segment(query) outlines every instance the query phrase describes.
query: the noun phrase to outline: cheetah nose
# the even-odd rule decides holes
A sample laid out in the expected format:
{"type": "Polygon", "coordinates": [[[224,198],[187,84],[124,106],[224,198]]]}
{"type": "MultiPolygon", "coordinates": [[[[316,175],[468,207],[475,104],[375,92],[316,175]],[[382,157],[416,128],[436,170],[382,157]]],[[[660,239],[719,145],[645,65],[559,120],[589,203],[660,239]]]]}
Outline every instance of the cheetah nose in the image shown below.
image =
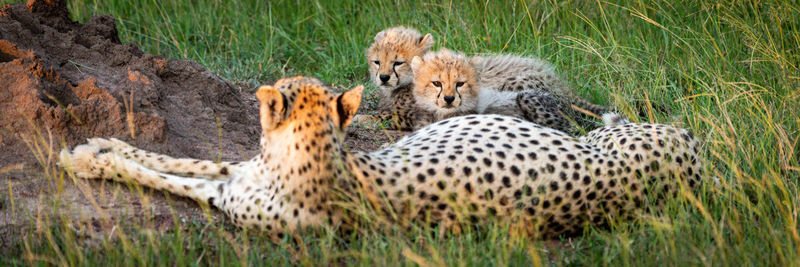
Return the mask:
{"type": "Polygon", "coordinates": [[[444,99],[447,104],[452,104],[452,103],[455,99],[455,97],[453,96],[445,96],[444,99]]]}
{"type": "Polygon", "coordinates": [[[379,76],[380,80],[385,83],[386,82],[391,78],[389,77],[391,76],[382,74],[380,75],[379,76]]]}

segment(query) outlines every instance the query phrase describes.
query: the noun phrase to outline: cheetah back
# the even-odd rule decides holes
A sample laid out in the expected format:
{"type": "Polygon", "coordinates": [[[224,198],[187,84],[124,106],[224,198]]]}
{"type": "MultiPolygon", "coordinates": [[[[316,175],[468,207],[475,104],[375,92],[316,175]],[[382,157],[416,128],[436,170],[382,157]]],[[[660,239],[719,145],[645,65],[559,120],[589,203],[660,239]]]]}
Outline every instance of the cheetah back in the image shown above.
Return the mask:
{"type": "Polygon", "coordinates": [[[698,167],[678,164],[662,157],[668,153],[642,155],[642,162],[660,162],[660,167],[654,168],[634,162],[616,150],[606,148],[609,141],[595,142],[618,137],[639,138],[640,145],[649,144],[656,147],[659,142],[677,142],[675,146],[662,147],[675,150],[670,155],[685,154],[690,158],[696,158],[694,139],[687,140],[677,131],[669,132],[670,126],[661,126],[665,133],[659,138],[647,138],[642,132],[630,131],[614,137],[617,128],[605,128],[594,133],[588,143],[582,142],[563,133],[515,118],[495,115],[473,115],[444,120],[422,129],[385,149],[367,154],[361,154],[359,168],[374,181],[378,193],[389,199],[394,210],[409,217],[418,219],[428,217],[449,226],[457,226],[461,222],[480,223],[494,217],[521,223],[529,232],[546,236],[553,236],[580,231],[585,224],[601,225],[611,218],[630,215],[630,211],[642,205],[647,188],[655,186],[646,182],[660,182],[675,183],[676,179],[665,180],[673,173],[689,177],[699,171],[698,167]]]}

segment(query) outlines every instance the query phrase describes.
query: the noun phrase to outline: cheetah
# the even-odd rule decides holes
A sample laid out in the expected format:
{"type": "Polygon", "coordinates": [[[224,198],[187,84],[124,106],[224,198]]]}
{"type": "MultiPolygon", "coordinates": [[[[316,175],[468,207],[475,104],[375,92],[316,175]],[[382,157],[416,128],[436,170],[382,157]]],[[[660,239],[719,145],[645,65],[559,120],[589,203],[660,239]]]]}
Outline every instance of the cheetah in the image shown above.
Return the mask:
{"type": "Polygon", "coordinates": [[[563,98],[565,102],[576,107],[581,111],[598,116],[610,112],[610,108],[592,103],[579,96],[572,90],[555,74],[554,68],[551,64],[536,58],[507,54],[501,55],[477,56],[470,59],[480,77],[478,88],[489,88],[498,91],[509,91],[516,92],[533,90],[550,93],[559,98],[563,98]]]}
{"type": "Polygon", "coordinates": [[[137,149],[121,141],[114,139],[93,138],[85,145],[80,145],[70,152],[65,150],[60,153],[60,162],[81,178],[106,178],[121,181],[129,181],[190,198],[196,201],[219,209],[237,225],[261,229],[269,233],[273,239],[282,239],[285,233],[322,225],[341,225],[346,219],[332,203],[336,194],[332,190],[333,177],[340,176],[334,166],[342,165],[341,158],[344,130],[359,107],[363,86],[359,86],[339,95],[334,95],[315,78],[296,77],[277,81],[273,86],[263,86],[255,93],[260,103],[260,123],[263,131],[260,138],[261,154],[248,161],[217,163],[202,160],[178,159],[137,149]]]}
{"type": "Polygon", "coordinates": [[[476,57],[470,60],[461,53],[443,49],[436,52],[430,52],[421,57],[413,57],[411,64],[415,79],[413,93],[417,107],[432,114],[432,119],[418,121],[422,124],[454,116],[475,113],[484,113],[516,116],[548,127],[567,132],[574,133],[572,118],[577,118],[582,126],[588,126],[589,122],[580,117],[581,113],[569,106],[573,104],[592,113],[606,114],[610,112],[607,108],[593,104],[572,95],[554,73],[549,65],[536,59],[507,55],[484,57],[476,57]]]}
{"type": "MultiPolygon", "coordinates": [[[[374,41],[367,50],[366,56],[368,61],[370,77],[375,86],[380,88],[381,99],[379,103],[380,114],[377,119],[391,121],[390,127],[401,130],[409,130],[413,128],[414,123],[417,112],[409,107],[414,107],[411,85],[414,76],[408,63],[415,56],[422,55],[428,52],[434,43],[433,37],[430,33],[423,35],[414,29],[401,26],[386,29],[376,34],[374,41]]],[[[356,120],[368,120],[368,117],[359,115],[356,120]]]]}
{"type": "MultiPolygon", "coordinates": [[[[559,131],[514,117],[492,114],[469,115],[450,118],[433,123],[380,150],[372,152],[350,151],[344,144],[344,130],[350,123],[359,106],[363,86],[337,95],[314,78],[289,78],[261,87],[256,93],[260,103],[261,155],[218,174],[224,176],[209,180],[202,169],[208,162],[174,161],[165,157],[159,171],[149,168],[141,156],[131,157],[118,152],[130,149],[120,141],[96,138],[71,150],[63,149],[60,155],[60,164],[80,178],[99,178],[129,181],[184,196],[220,209],[238,226],[257,227],[278,238],[303,228],[316,228],[328,225],[346,227],[353,217],[333,201],[345,201],[333,193],[338,184],[356,184],[347,188],[362,194],[376,210],[402,225],[406,222],[440,225],[456,234],[464,227],[491,221],[509,222],[535,237],[549,237],[578,233],[588,225],[604,225],[611,220],[624,219],[643,210],[644,199],[669,197],[701,183],[702,168],[698,153],[698,142],[688,130],[660,124],[630,123],[599,128],[578,139],[559,131]],[[194,164],[191,169],[182,168],[179,164],[194,164]],[[187,176],[190,169],[195,176],[187,176]]],[[[151,152],[149,158],[160,156],[151,152]]]]}

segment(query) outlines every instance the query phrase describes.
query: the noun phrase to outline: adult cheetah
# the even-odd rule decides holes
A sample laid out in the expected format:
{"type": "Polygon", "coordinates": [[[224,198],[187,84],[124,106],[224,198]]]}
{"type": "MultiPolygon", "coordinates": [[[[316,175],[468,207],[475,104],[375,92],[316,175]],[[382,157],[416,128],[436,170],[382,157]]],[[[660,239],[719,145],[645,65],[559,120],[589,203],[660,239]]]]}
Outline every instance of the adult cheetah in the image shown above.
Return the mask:
{"type": "Polygon", "coordinates": [[[212,169],[212,163],[179,161],[137,150],[117,140],[93,139],[71,151],[62,150],[60,163],[81,178],[101,178],[129,181],[191,198],[218,208],[240,226],[260,228],[279,238],[285,232],[294,232],[300,228],[327,225],[347,225],[351,217],[331,201],[341,201],[334,192],[335,185],[354,183],[377,209],[397,214],[398,221],[435,222],[455,231],[463,226],[494,220],[514,222],[531,235],[550,237],[580,231],[585,225],[597,225],[622,216],[628,216],[641,207],[646,197],[660,197],[673,194],[685,186],[691,189],[700,181],[701,169],[696,140],[687,130],[659,124],[629,124],[599,128],[578,140],[561,132],[516,118],[498,115],[469,115],[442,120],[417,131],[386,148],[373,152],[349,151],[343,143],[344,131],[359,106],[362,86],[336,96],[317,80],[310,78],[281,79],[274,86],[262,86],[258,91],[262,130],[260,155],[249,161],[212,169]],[[145,163],[153,157],[158,164],[145,163]]]}

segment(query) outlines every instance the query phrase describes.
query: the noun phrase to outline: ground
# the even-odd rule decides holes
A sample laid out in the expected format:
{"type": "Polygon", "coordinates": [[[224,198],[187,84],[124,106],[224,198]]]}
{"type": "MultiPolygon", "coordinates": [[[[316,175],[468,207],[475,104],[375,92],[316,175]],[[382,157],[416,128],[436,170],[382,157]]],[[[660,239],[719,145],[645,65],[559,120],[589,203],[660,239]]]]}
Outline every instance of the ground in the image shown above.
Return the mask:
{"type": "MultiPolygon", "coordinates": [[[[138,132],[139,144],[159,152],[208,158],[241,159],[249,157],[248,124],[248,91],[283,76],[306,75],[318,77],[341,90],[361,83],[368,86],[363,112],[376,107],[376,89],[368,83],[365,50],[377,31],[400,23],[435,35],[435,49],[446,47],[469,53],[513,53],[540,57],[554,64],[558,73],[581,95],[594,102],[614,106],[631,119],[678,125],[692,130],[702,142],[705,179],[719,181],[703,186],[699,194],[681,196],[658,213],[604,229],[589,228],[580,238],[544,241],[519,238],[502,225],[490,225],[455,236],[442,236],[427,228],[407,232],[377,231],[369,224],[353,236],[339,236],[326,232],[304,234],[300,240],[274,245],[257,233],[234,228],[213,216],[208,224],[200,207],[188,201],[145,189],[144,197],[125,184],[93,182],[82,188],[56,169],[48,155],[9,137],[23,128],[6,126],[0,136],[0,264],[100,264],[104,262],[125,262],[132,265],[243,264],[292,264],[433,265],[542,264],[563,265],[800,265],[799,203],[800,147],[800,8],[791,1],[674,3],[670,1],[608,2],[578,1],[493,1],[429,3],[420,1],[298,1],[69,1],[70,18],[80,22],[107,23],[107,19],[91,17],[106,14],[116,21],[119,45],[140,46],[140,53],[157,55],[150,61],[176,59],[172,64],[191,66],[209,87],[182,85],[181,75],[167,75],[156,66],[128,69],[112,60],[102,63],[125,71],[90,83],[79,83],[101,68],[81,63],[94,58],[38,57],[47,64],[32,64],[19,58],[37,58],[17,51],[0,41],[0,74],[49,64],[63,76],[56,80],[43,68],[27,88],[45,88],[26,92],[43,104],[25,115],[40,119],[60,116],[104,114],[106,126],[127,124],[127,114],[106,112],[124,109],[124,86],[115,92],[116,81],[143,81],[138,73],[164,84],[136,88],[153,94],[136,94],[134,122],[160,129],[151,114],[162,114],[166,131],[138,132]],[[73,109],[61,108],[42,92],[96,88],[102,89],[90,95],[50,95],[73,101],[73,109]],[[228,154],[215,153],[218,141],[216,117],[238,123],[220,127],[232,135],[221,138],[228,154]],[[95,95],[108,109],[96,110],[80,103],[95,95]],[[221,91],[243,96],[235,101],[213,95],[221,91]],[[111,220],[104,220],[96,210],[110,210],[111,220]],[[184,114],[206,117],[189,123],[184,114]],[[99,199],[96,207],[88,196],[99,199]],[[204,113],[201,107],[217,107],[204,113]]],[[[87,135],[127,135],[127,126],[111,127],[71,124],[54,130],[52,147],[61,147],[60,132],[70,147],[87,135]]],[[[389,139],[384,131],[354,128],[347,135],[351,148],[373,150],[389,139]]],[[[0,40],[20,39],[18,27],[34,33],[36,28],[0,25],[0,40]]],[[[92,46],[92,40],[66,36],[77,43],[76,49],[101,50],[111,46],[92,46]]],[[[108,27],[87,28],[94,34],[109,38],[108,27]]],[[[2,101],[0,114],[9,119],[10,104],[2,101]]],[[[47,131],[41,132],[38,144],[47,147],[47,131]]],[[[2,82],[28,81],[15,76],[3,77],[2,82]]],[[[0,97],[12,95],[5,88],[0,97]]]]}

